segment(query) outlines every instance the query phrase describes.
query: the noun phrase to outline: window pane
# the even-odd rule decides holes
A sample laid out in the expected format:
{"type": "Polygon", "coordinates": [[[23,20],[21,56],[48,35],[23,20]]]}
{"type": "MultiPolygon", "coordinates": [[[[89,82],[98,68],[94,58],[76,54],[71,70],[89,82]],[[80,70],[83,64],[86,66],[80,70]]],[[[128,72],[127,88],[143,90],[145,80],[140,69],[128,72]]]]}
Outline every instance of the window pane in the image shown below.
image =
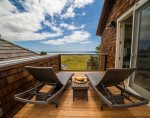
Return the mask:
{"type": "Polygon", "coordinates": [[[149,91],[150,91],[150,6],[147,7],[141,10],[140,28],[139,36],[139,40],[137,59],[137,70],[135,76],[135,83],[139,85],[149,91]]]}

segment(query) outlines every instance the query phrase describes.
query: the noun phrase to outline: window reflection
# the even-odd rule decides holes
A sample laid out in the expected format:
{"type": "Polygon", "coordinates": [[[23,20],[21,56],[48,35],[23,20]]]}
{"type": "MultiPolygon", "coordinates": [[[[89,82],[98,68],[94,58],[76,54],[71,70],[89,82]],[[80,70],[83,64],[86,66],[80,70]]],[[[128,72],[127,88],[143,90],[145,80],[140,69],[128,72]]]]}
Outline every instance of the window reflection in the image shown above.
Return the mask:
{"type": "Polygon", "coordinates": [[[138,47],[137,62],[137,70],[135,76],[135,83],[139,85],[145,89],[149,91],[150,91],[150,6],[147,7],[142,10],[141,11],[140,27],[138,47]]]}

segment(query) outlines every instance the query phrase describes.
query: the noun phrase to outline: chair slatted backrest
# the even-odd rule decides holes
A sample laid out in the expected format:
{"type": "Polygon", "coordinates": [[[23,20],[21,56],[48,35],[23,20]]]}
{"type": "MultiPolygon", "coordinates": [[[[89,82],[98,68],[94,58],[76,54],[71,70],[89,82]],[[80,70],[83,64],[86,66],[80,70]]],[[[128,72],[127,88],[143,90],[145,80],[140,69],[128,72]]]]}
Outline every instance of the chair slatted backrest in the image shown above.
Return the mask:
{"type": "Polygon", "coordinates": [[[35,79],[40,82],[43,83],[48,84],[53,83],[57,83],[58,85],[62,85],[62,84],[57,77],[55,73],[56,72],[54,72],[52,67],[39,67],[25,66],[26,69],[31,73],[34,78],[35,79]]]}
{"type": "Polygon", "coordinates": [[[135,70],[135,68],[126,68],[118,69],[114,69],[108,68],[110,69],[107,69],[103,77],[99,83],[98,82],[97,87],[100,86],[101,86],[101,84],[108,86],[116,85],[119,84],[129,77],[135,70]]]}

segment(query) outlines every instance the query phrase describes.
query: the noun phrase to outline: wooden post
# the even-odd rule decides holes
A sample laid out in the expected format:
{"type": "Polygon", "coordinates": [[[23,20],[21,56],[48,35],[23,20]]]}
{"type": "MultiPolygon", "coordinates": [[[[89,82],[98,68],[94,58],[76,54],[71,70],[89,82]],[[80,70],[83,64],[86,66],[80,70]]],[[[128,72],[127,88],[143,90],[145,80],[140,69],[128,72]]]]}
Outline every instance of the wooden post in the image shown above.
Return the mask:
{"type": "Polygon", "coordinates": [[[58,55],[58,66],[59,64],[58,68],[59,66],[59,71],[61,71],[61,55],[58,55]]]}
{"type": "Polygon", "coordinates": [[[100,69],[99,67],[100,71],[105,71],[107,68],[107,54],[100,54],[100,64],[99,65],[100,69]]]}

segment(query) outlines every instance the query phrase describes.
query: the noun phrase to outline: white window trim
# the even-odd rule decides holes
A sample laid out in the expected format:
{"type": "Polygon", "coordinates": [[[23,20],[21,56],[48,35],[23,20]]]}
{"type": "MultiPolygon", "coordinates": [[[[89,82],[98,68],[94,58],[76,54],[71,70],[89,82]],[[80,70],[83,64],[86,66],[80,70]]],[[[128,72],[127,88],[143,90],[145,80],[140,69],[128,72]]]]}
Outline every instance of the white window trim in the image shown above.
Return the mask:
{"type": "MultiPolygon", "coordinates": [[[[122,25],[121,21],[125,20],[127,18],[131,15],[133,14],[134,8],[136,6],[134,6],[131,8],[124,14],[119,18],[117,20],[117,28],[116,43],[116,51],[115,64],[115,68],[122,68],[122,59],[123,61],[122,57],[120,60],[119,58],[121,53],[124,53],[122,51],[124,50],[120,49],[120,44],[119,43],[124,41],[122,41],[122,40],[124,36],[124,35],[121,34],[121,31],[124,31],[124,26],[122,26],[123,30],[121,30],[121,25],[122,25]]],[[[122,43],[122,48],[124,44],[122,43]]]]}

